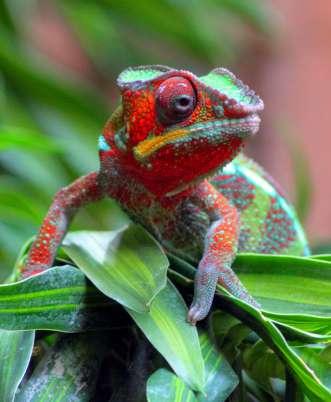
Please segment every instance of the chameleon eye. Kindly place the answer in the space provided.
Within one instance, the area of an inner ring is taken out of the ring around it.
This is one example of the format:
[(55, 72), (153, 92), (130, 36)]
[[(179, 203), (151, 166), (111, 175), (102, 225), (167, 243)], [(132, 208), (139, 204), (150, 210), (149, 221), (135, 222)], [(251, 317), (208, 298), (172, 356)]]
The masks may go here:
[(165, 125), (169, 125), (181, 122), (191, 115), (196, 105), (196, 97), (195, 90), (190, 81), (182, 77), (173, 77), (164, 81), (158, 88), (156, 92), (156, 109), (158, 118), (161, 123)]

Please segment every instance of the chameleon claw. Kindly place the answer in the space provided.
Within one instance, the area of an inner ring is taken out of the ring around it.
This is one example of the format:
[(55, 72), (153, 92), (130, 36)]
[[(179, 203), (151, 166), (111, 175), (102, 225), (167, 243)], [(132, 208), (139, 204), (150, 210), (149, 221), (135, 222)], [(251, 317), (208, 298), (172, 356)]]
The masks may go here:
[(207, 316), (208, 312), (205, 308), (204, 308), (198, 303), (194, 303), (190, 308), (187, 317), (187, 321), (192, 325), (196, 325), (197, 321), (199, 321), (203, 319)]

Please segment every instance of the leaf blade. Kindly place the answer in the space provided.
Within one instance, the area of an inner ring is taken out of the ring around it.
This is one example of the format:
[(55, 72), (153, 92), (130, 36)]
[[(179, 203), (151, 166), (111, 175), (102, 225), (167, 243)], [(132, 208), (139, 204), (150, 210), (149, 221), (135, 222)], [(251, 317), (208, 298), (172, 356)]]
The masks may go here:
[(148, 402), (198, 402), (192, 391), (181, 379), (174, 374), (169, 371), (165, 369), (159, 369), (152, 374), (148, 380), (147, 385), (147, 398)]
[(175, 287), (168, 281), (167, 285), (155, 298), (151, 306), (149, 313), (140, 313), (127, 309), (133, 319), (156, 349), (160, 352), (177, 374), (193, 389), (202, 391), (204, 380), (204, 365), (201, 353), (197, 331), (195, 327), (186, 322), (187, 308), (181, 296)]
[(16, 391), (18, 386), (21, 381), (29, 363), (33, 348), (34, 340), (34, 331), (8, 331), (0, 330), (0, 393), (2, 400), (9, 402), (13, 400)]
[(166, 284), (166, 274), (168, 263), (166, 256), (154, 239), (143, 229), (137, 225), (129, 225), (114, 231), (108, 232), (71, 232), (65, 239), (63, 247), (68, 255), (94, 284), (105, 294), (125, 306), (139, 312), (148, 311), (150, 303), (156, 295)]
[(232, 369), (230, 365), (224, 357), (215, 347), (211, 342), (206, 333), (201, 333), (199, 338), (205, 366), (206, 385), (205, 383), (204, 393), (199, 393), (197, 398), (199, 402), (223, 402), (227, 399), (237, 386), (239, 382), (238, 377)]
[(281, 255), (268, 255), (260, 254), (245, 253), (237, 255), (233, 268), (249, 291), (262, 305), (265, 310), (277, 313), (296, 313), (317, 315), (324, 316), (331, 316), (331, 311), (329, 300), (329, 295), (331, 291), (331, 263), (327, 261), (323, 261), (312, 258)]
[(68, 332), (78, 332), (84, 330), (99, 328), (109, 328), (112, 324), (109, 319), (114, 303), (102, 295), (99, 291), (89, 284), (82, 272), (70, 266), (52, 268), (42, 273), (18, 282), (0, 286), (0, 328), (8, 330), (19, 330), (44, 329)]

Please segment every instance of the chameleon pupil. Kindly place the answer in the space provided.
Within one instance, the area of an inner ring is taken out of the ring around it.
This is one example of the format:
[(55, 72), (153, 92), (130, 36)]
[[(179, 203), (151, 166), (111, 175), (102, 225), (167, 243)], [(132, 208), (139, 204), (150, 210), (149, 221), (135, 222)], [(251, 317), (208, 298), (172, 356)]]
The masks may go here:
[(176, 109), (180, 112), (186, 112), (191, 106), (193, 102), (192, 103), (192, 98), (186, 95), (182, 95), (176, 99), (175, 104)]

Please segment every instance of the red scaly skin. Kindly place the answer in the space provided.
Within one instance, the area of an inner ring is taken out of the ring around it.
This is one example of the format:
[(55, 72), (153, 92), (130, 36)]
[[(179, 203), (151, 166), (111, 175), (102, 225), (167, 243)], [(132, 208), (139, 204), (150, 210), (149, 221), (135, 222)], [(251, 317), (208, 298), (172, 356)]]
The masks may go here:
[[(85, 204), (108, 196), (116, 199), (128, 214), (155, 235), (165, 248), (177, 254), (199, 262), (196, 278), (194, 299), (188, 314), (188, 319), (192, 324), (208, 315), (217, 282), (221, 283), (230, 292), (252, 304), (256, 304), (230, 268), (237, 250), (240, 227), (239, 211), (205, 179), (235, 157), (243, 146), (243, 140), (258, 131), (259, 121), (257, 114), (263, 107), (262, 101), (228, 71), (221, 69), (212, 72), (217, 87), (211, 87), (209, 81), (198, 78), (189, 72), (175, 70), (160, 66), (147, 66), (126, 70), (120, 75), (118, 83), (122, 96), (122, 107), (116, 110), (106, 125), (99, 140), (100, 170), (79, 179), (57, 193), (36, 239), (31, 248), (22, 275), (28, 276), (49, 268), (53, 262), (58, 248), (76, 211)], [(218, 79), (222, 80), (227, 80), (223, 91)]]

